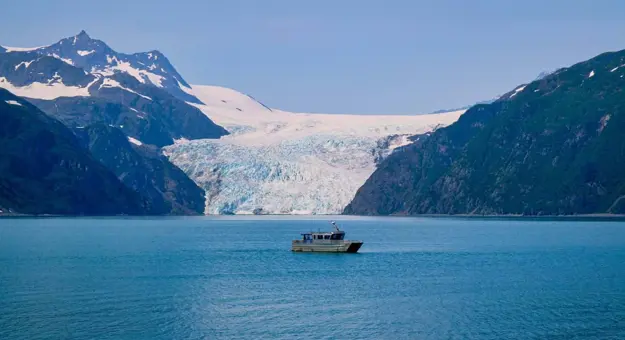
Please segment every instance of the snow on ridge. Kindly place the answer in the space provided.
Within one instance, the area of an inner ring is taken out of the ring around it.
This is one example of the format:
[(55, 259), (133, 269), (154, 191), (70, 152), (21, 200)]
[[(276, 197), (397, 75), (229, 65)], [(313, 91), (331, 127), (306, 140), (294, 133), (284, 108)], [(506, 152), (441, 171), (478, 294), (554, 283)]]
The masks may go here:
[(22, 104), (14, 100), (5, 100), (5, 103), (12, 105), (20, 106), (24, 106)]
[(48, 54), (48, 56), (50, 56), (60, 60), (70, 65), (75, 66), (74, 61), (68, 58), (63, 58), (56, 54), (57, 53)]
[(611, 73), (616, 71), (620, 68), (625, 66), (625, 64), (618, 66), (610, 70)]
[(109, 78), (105, 78), (102, 84), (101, 84), (99, 88), (111, 88), (115, 87), (120, 88), (128, 92), (133, 93), (139, 96), (148, 100), (152, 101), (152, 98), (149, 97), (139, 93), (131, 89), (125, 87), (115, 80)]
[(57, 74), (47, 82), (49, 83), (34, 82), (27, 86), (15, 86), (4, 77), (0, 77), (0, 87), (4, 88), (16, 95), (22, 97), (50, 100), (62, 97), (86, 97), (90, 96), (88, 89), (97, 79), (85, 87), (71, 86), (66, 85), (62, 82), (62, 78)]
[(589, 73), (588, 78), (594, 77), (593, 76), (595, 75), (595, 71), (593, 70)]
[(218, 109), (235, 110), (239, 112), (258, 112), (271, 111), (257, 101), (247, 95), (232, 89), (224, 87), (207, 85), (191, 85), (191, 88), (187, 88), (178, 81), (178, 86), (186, 93), (194, 96), (199, 99), (207, 106), (214, 109)]
[(514, 92), (509, 98), (512, 98), (513, 97), (524, 90), (525, 89), (527, 85), (523, 85), (523, 86), (518, 87)]
[(79, 50), (78, 49), (77, 54), (81, 56), (86, 56), (91, 54), (96, 52), (95, 51), (95, 50), (86, 51), (84, 50)]
[(143, 143), (137, 139), (136, 139), (132, 137), (128, 136), (129, 143), (130, 141), (131, 143), (136, 145), (139, 146), (143, 145)]
[(17, 65), (16, 65), (14, 69), (17, 70), (23, 65), (24, 65), (26, 69), (30, 66), (31, 63), (35, 61), (36, 60), (30, 60), (32, 61), (25, 62), (21, 62)]
[(15, 47), (1, 46), (7, 50), (4, 52), (24, 52), (33, 51), (44, 48), (50, 46), (48, 45), (49, 46), (31, 47), (29, 48)]
[(126, 73), (133, 77), (138, 81), (143, 84), (149, 82), (158, 87), (163, 87), (162, 83), (165, 77), (158, 75), (154, 73), (132, 67), (131, 63), (126, 61), (120, 60), (115, 56), (106, 55), (107, 60), (108, 64), (105, 68), (101, 69), (92, 68), (91, 73), (99, 73), (103, 75), (113, 75), (117, 71)]

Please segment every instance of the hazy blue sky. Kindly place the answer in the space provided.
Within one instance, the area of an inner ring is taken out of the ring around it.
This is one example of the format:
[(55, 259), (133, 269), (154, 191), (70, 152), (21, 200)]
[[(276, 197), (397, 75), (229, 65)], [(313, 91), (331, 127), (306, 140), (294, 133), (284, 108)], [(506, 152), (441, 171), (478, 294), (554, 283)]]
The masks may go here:
[(625, 49), (625, 1), (619, 0), (489, 0), (426, 1), (410, 0), (261, 0), (122, 0), (93, 1), (75, 0), (21, 0), (3, 4), (1, 14), (0, 45), (25, 47), (49, 44), (84, 29), (93, 37), (103, 40), (119, 52), (134, 52), (157, 49), (164, 53), (188, 82), (195, 84), (211, 84), (231, 87), (250, 94), (270, 106), (295, 111), (341, 113), (417, 113), (466, 105), (506, 92), (520, 83), (533, 79), (539, 72), (569, 65), (605, 51)]

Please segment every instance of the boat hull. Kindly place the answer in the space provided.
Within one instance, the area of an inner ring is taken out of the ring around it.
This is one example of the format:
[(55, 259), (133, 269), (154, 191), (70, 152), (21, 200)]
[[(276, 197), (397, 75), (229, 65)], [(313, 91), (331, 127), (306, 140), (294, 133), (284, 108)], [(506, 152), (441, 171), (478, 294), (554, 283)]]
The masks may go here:
[(362, 246), (363, 242), (359, 241), (346, 241), (339, 243), (306, 243), (295, 241), (292, 244), (292, 252), (315, 252), (338, 253), (356, 253)]

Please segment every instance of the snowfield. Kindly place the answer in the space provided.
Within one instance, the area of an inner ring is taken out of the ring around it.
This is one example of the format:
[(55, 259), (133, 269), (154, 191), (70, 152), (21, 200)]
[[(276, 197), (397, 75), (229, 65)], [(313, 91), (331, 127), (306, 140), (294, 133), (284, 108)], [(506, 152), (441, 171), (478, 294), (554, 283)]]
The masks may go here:
[(293, 113), (269, 108), (253, 98), (233, 90), (220, 87), (192, 85), (192, 88), (182, 87), (187, 93), (196, 95), (205, 105), (193, 104), (214, 121), (233, 133), (218, 140), (177, 141), (175, 145), (164, 148), (164, 153), (206, 191), (206, 214), (338, 214), (349, 203), (358, 189), (374, 171), (377, 163), (398, 147), (407, 144), (409, 135), (420, 134), (455, 122), (464, 110), (438, 114), (403, 116), (381, 115), (350, 115)]

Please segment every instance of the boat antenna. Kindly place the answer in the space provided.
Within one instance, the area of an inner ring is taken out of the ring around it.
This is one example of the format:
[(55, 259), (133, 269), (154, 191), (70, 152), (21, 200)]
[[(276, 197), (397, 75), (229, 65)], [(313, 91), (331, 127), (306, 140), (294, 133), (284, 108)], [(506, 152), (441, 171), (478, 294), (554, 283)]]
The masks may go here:
[(339, 230), (339, 229), (335, 222), (336, 221), (330, 221), (330, 222), (334, 227), (338, 232)]

